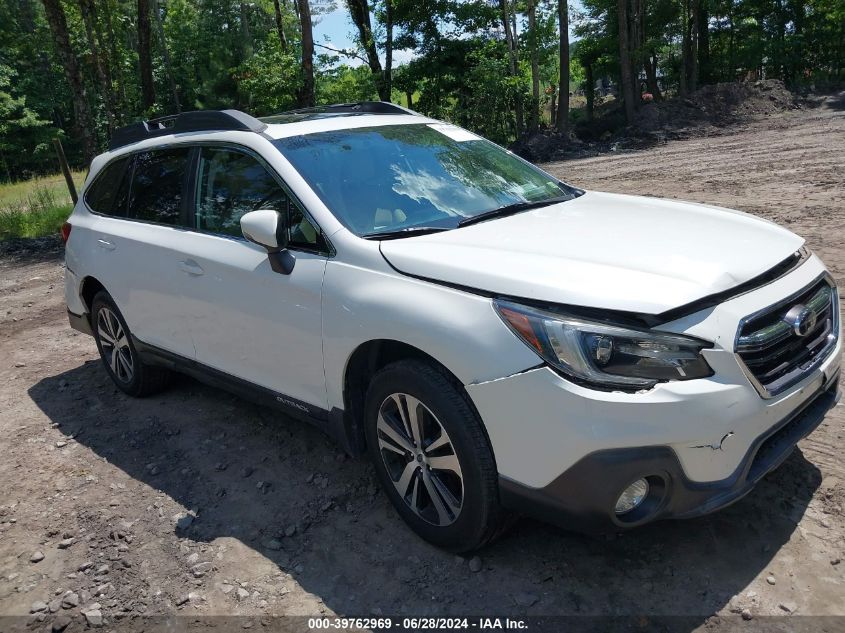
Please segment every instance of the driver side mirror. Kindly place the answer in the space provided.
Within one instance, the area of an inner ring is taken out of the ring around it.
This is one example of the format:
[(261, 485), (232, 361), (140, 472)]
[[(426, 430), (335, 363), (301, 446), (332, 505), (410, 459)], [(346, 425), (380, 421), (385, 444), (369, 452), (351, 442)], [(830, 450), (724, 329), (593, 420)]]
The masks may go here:
[(242, 233), (246, 239), (265, 248), (272, 268), (276, 272), (287, 275), (292, 272), (295, 262), (295, 258), (287, 249), (289, 237), (288, 213), (267, 209), (248, 212), (241, 217), (240, 222)]

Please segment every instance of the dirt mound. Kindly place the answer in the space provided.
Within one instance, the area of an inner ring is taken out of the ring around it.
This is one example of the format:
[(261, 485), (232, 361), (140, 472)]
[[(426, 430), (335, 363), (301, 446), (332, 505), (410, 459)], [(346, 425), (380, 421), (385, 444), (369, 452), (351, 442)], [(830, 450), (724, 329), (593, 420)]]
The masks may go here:
[(634, 128), (639, 130), (650, 131), (661, 129), (670, 130), (699, 125), (721, 126), (751, 117), (769, 115), (802, 107), (798, 97), (788, 90), (780, 80), (766, 80), (748, 83), (721, 83), (705, 86), (685, 98), (676, 98), (644, 105), (638, 113)]
[(542, 130), (532, 134), (526, 133), (511, 146), (511, 150), (529, 161), (538, 162), (589, 155), (622, 149), (637, 149), (670, 139), (688, 138), (713, 134), (720, 128), (746, 121), (754, 117), (767, 116), (802, 107), (802, 99), (788, 90), (780, 79), (743, 83), (719, 83), (702, 87), (685, 98), (680, 97), (644, 104), (638, 110), (634, 124), (626, 126), (620, 103), (616, 102), (604, 111), (599, 110), (594, 121), (575, 124), (572, 135), (561, 135), (551, 130)]

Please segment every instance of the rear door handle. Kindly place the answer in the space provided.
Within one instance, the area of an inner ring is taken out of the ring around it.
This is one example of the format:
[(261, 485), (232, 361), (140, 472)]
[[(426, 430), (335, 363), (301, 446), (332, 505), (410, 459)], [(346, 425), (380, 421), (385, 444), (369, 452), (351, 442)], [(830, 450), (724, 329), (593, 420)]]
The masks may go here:
[(97, 242), (99, 247), (104, 249), (107, 250), (113, 250), (116, 248), (114, 244), (106, 240), (102, 239), (98, 239)]
[(204, 275), (204, 270), (198, 263), (193, 260), (188, 260), (183, 260), (179, 262), (179, 267), (182, 271), (194, 276)]

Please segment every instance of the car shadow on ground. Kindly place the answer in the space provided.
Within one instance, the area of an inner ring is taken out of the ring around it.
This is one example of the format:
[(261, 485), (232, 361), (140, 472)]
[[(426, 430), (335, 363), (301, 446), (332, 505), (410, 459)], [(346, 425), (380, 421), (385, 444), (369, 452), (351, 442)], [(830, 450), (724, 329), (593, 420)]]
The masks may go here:
[[(769, 475), (749, 496), (724, 511), (697, 520), (658, 523), (611, 539), (581, 536), (523, 518), (503, 539), (481, 552), (482, 570), (474, 573), (466, 561), (425, 544), (406, 528), (376, 487), (374, 473), (365, 460), (346, 459), (329, 440), (313, 428), (184, 378), (165, 393), (141, 401), (128, 398), (113, 387), (98, 362), (90, 361), (67, 372), (44, 378), (28, 390), (32, 399), (64, 434), (140, 483), (127, 489), (125, 502), (112, 518), (150, 515), (134, 528), (141, 538), (185, 536), (201, 543), (232, 536), (257, 551), (338, 614), (608, 615), (649, 614), (688, 616), (691, 629), (724, 607), (765, 569), (779, 548), (789, 540), (821, 480), (820, 471), (797, 450), (780, 469)], [(144, 511), (158, 490), (198, 514), (189, 526)]]

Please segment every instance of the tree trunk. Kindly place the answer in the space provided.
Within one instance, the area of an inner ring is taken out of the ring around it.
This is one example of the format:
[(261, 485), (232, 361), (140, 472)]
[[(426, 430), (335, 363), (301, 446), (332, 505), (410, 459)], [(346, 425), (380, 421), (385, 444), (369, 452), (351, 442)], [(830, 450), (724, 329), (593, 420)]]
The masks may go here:
[(284, 32), (282, 14), (280, 4), (280, 0), (273, 0), (276, 27), (280, 43), (281, 49), (285, 53), (287, 50), (287, 40)]
[[(510, 0), (500, 0), (500, 7), (502, 14), (503, 26), (505, 33), (506, 41), (509, 53), (510, 74), (513, 78), (517, 76), (517, 53), (514, 32), (511, 28), (509, 4)], [(522, 100), (520, 95), (515, 104), (516, 122), (516, 135), (520, 136), (524, 128), (524, 116)]]
[(406, 91), (407, 105), (408, 108), (411, 109), (413, 108), (413, 91)]
[(177, 113), (181, 112), (181, 105), (177, 87), (174, 78), (171, 59), (167, 45), (161, 14), (161, 10), (159, 0), (152, 0), (152, 6), (153, 14), (155, 19), (156, 29), (162, 54), (162, 58), (164, 63), (165, 71), (174, 109)]
[(527, 8), (528, 20), (530, 56), (531, 66), (532, 94), (532, 104), (530, 116), (530, 128), (532, 132), (537, 132), (539, 125), (539, 111), (540, 99), (539, 76), (539, 65), (537, 43), (536, 6), (536, 0), (528, 0)]
[(646, 59), (644, 64), (646, 76), (646, 81), (649, 93), (651, 93), (655, 100), (662, 100), (662, 94), (658, 85), (656, 73), (658, 65), (657, 52), (652, 50), (650, 56)]
[(688, 88), (691, 93), (697, 90), (699, 81), (698, 50), (698, 36), (700, 32), (699, 20), (700, 18), (700, 5), (699, 0), (692, 0), (689, 29), (690, 33), (689, 37), (690, 47), (689, 57), (690, 69)]
[(314, 54), (313, 29), (309, 4), (308, 0), (296, 0), (301, 28), (302, 50), (301, 69), (303, 82), (299, 92), (299, 106), (304, 107), (312, 107), (315, 103), (315, 92), (313, 58)]
[(138, 44), (139, 66), (141, 82), (142, 106), (144, 110), (148, 110), (155, 105), (155, 91), (152, 72), (150, 23), (149, 18), (149, 0), (137, 0), (138, 20)]
[(728, 0), (729, 34), (728, 70), (727, 81), (736, 81), (736, 58), (735, 51), (736, 47), (735, 42), (735, 18), (734, 9), (735, 9), (733, 0)]
[(45, 8), (45, 12), (57, 51), (70, 87), (77, 131), (81, 139), (84, 160), (89, 163), (97, 153), (93, 118), (89, 106), (85, 87), (77, 58), (73, 51), (70, 41), (65, 14), (59, 0), (42, 0)]
[(389, 101), (392, 97), (392, 74), (393, 52), (393, 0), (385, 0), (385, 27), (386, 31), (385, 42), (385, 58), (384, 79), (385, 89)]
[(370, 18), (370, 10), (368, 0), (347, 0), (347, 4), (351, 18), (358, 31), (360, 43), (365, 52), (370, 69), (376, 83), (377, 90), (382, 101), (390, 101), (390, 95), (386, 88), (384, 73), (378, 56)]
[(79, 5), (93, 62), (98, 83), (105, 108), (109, 135), (115, 130), (115, 120), (114, 103), (111, 83), (104, 67), (100, 51), (94, 31), (95, 20), (93, 14), (94, 10), (92, 0), (80, 0)]
[(587, 63), (585, 69), (585, 76), (586, 116), (587, 121), (592, 121), (594, 114), (595, 81), (594, 79), (593, 64), (591, 63)]
[(679, 93), (681, 97), (686, 97), (688, 93), (689, 67), (690, 63), (689, 59), (691, 48), (689, 37), (689, 0), (682, 0), (681, 5), (681, 20), (682, 36), (681, 59), (681, 66), (679, 80)]
[(122, 67), (118, 60), (117, 44), (114, 31), (110, 0), (104, 0), (101, 5), (104, 9), (108, 38), (110, 64), (114, 64), (114, 76), (118, 85), (116, 104), (116, 117), (118, 122), (122, 121), (124, 117), (123, 113), (128, 110), (127, 105), (126, 84)]
[(569, 103), (569, 85), (570, 81), (569, 66), (570, 61), (569, 44), (569, 32), (568, 5), (567, 0), (558, 0), (558, 17), (560, 34), (559, 51), (559, 72), (560, 76), (559, 85), (559, 98), (557, 106), (556, 125), (558, 131), (563, 132), (568, 128)]
[(243, 60), (247, 60), (251, 58), (254, 52), (253, 47), (249, 24), (249, 15), (246, 3), (242, 1), (239, 4), (241, 43), (242, 41), (242, 56)]
[(551, 105), (550, 109), (551, 121), (551, 125), (556, 128), (557, 116), (557, 87), (553, 84), (551, 84)]
[(634, 121), (636, 105), (634, 99), (633, 84), (628, 25), (628, 0), (617, 0), (618, 14), (620, 81), (624, 108), (627, 121), (630, 125)]
[(700, 85), (710, 84), (713, 80), (710, 65), (710, 51), (709, 22), (710, 16), (708, 4), (710, 0), (698, 0), (699, 12), (697, 24), (698, 26), (698, 34), (697, 38), (698, 48), (698, 76)]

